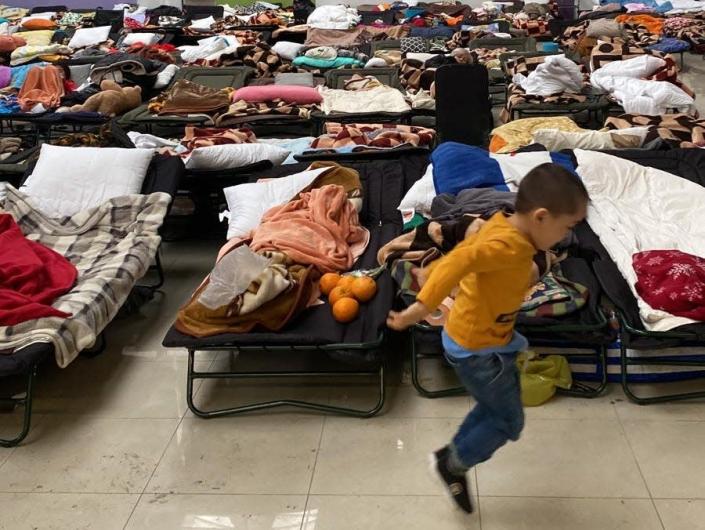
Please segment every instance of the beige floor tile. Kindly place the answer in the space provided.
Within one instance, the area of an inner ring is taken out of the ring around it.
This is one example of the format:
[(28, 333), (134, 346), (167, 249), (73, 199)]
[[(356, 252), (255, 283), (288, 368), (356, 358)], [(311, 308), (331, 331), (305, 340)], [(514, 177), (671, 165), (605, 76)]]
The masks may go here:
[(480, 530), (479, 514), (466, 515), (451, 505), (449, 499), (443, 496), (322, 496), (312, 495), (309, 500), (302, 530), (386, 530), (391, 529)]
[(153, 493), (198, 493), (202, 492), (244, 494), (306, 494), (308, 490), (319, 443), (323, 417), (286, 414), (214, 418), (210, 420), (185, 418), (179, 427), (146, 491)]
[(581, 419), (599, 419), (615, 420), (617, 418), (614, 406), (614, 393), (609, 390), (606, 393), (595, 398), (584, 398), (574, 397), (557, 394), (547, 402), (537, 407), (526, 407), (524, 411), (528, 422), (537, 419), (572, 419), (576, 420)]
[[(23, 424), (24, 408), (19, 408), (10, 413), (0, 413), (0, 438), (5, 439), (14, 439), (21, 431)], [(33, 414), (31, 418), (30, 431), (23, 444), (27, 444), (32, 442), (34, 438), (34, 431), (41, 422), (44, 417), (40, 414)], [(0, 447), (0, 469), (4, 463), (8, 458), (15, 448), (8, 448)]]
[(63, 530), (70, 529), (93, 530), (122, 530), (139, 498), (138, 494), (91, 494), (34, 493), (30, 494), (0, 494), (0, 530)]
[(32, 441), (17, 448), (3, 466), (0, 476), (0, 492), (54, 492), (137, 493), (143, 490), (177, 425), (178, 420), (126, 420), (106, 419), (83, 416), (58, 415), (45, 417), (31, 433)]
[[(387, 385), (386, 390), (386, 404), (381, 414), (387, 417), (410, 418), (455, 418), (459, 420), (467, 415), (470, 409), (470, 399), (466, 396), (459, 396), (431, 399), (420, 396), (411, 385)], [(371, 408), (377, 401), (377, 387), (373, 385), (341, 385), (331, 388), (330, 397), (330, 404), (340, 406), (360, 408)]]
[(624, 421), (623, 425), (647, 483), (653, 498), (705, 498), (705, 460), (702, 451), (705, 446), (705, 422), (651, 421)]
[(665, 530), (705, 530), (705, 500), (662, 499), (655, 499), (655, 504), (664, 526)]
[(501, 497), (480, 497), (483, 530), (657, 530), (661, 529), (659, 518), (650, 499), (577, 499)]
[(306, 496), (246, 495), (241, 496), (229, 495), (181, 495), (159, 494), (157, 495), (143, 495), (125, 530), (221, 529), (274, 530), (299, 530), (302, 522)]
[(428, 455), (447, 442), (455, 431), (458, 421), (454, 419), (421, 419), (389, 418), (383, 416), (364, 420), (345, 418), (327, 417), (312, 486), (311, 493), (322, 494), (367, 495), (438, 495), (441, 489), (428, 470)]
[[(615, 393), (615, 406), (618, 416), (624, 420), (666, 420), (705, 421), (705, 400), (693, 400), (678, 402), (658, 403), (647, 405), (639, 405), (629, 400), (624, 393), (620, 385)], [(642, 397), (649, 397), (666, 393), (705, 391), (705, 382), (701, 381), (688, 381), (663, 384), (641, 384), (633, 386), (635, 392)]]
[[(187, 410), (186, 389), (187, 361), (175, 359), (167, 362), (152, 362), (116, 354), (108, 354), (91, 359), (78, 359), (65, 370), (57, 374), (53, 385), (57, 388), (54, 396), (38, 399), (37, 410), (43, 413), (72, 414), (86, 414), (109, 418), (181, 418)], [(196, 369), (206, 370), (212, 361), (196, 361)], [(201, 382), (196, 381), (196, 390)]]
[(539, 420), (535, 419), (528, 421), (521, 439), (500, 449), (489, 462), (482, 464), (478, 467), (479, 495), (484, 496), (520, 496), (530, 494), (538, 496), (569, 497), (648, 497), (648, 493), (628, 444), (616, 420)]
[[(305, 378), (294, 378), (286, 380), (266, 379), (253, 379), (205, 380), (196, 395), (195, 403), (200, 410), (208, 411), (260, 402), (288, 399), (312, 402), (324, 404), (328, 403), (330, 392), (334, 388), (331, 383), (317, 383)], [(218, 356), (207, 371), (251, 370), (251, 367), (243, 367), (235, 354), (223, 354)], [(280, 415), (284, 413), (310, 414), (302, 409), (284, 407), (257, 411), (257, 415)], [(187, 417), (195, 417), (189, 410)], [(321, 416), (317, 412), (310, 415)]]
[[(459, 387), (460, 383), (453, 369), (439, 357), (437, 358), (426, 358), (418, 361), (418, 371), (420, 384), (428, 391), (433, 391), (442, 389)], [(411, 386), (412, 382), (411, 366), (409, 361), (405, 359), (402, 375), (402, 382)]]

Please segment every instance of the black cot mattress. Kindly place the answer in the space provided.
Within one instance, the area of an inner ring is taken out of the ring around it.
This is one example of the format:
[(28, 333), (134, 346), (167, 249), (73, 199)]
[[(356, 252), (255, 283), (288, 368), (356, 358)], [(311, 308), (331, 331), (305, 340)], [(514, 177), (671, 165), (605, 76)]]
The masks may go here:
[[(254, 347), (276, 346), (320, 347), (333, 350), (371, 348), (379, 344), (385, 324), (387, 313), (392, 307), (395, 297), (395, 288), (391, 277), (385, 270), (378, 280), (378, 293), (372, 301), (362, 305), (359, 317), (348, 325), (341, 325), (334, 320), (327, 304), (311, 307), (279, 332), (255, 332), (244, 334), (225, 334), (204, 338), (195, 338), (181, 333), (172, 327), (162, 342), (165, 347), (180, 347), (196, 350), (201, 348)], [(412, 152), (396, 159), (339, 161), (341, 165), (355, 169), (360, 173), (364, 196), (360, 221), (370, 232), (370, 242), (366, 250), (352, 269), (367, 269), (377, 267), (376, 255), (379, 248), (401, 233), (402, 221), (397, 206), (411, 185), (422, 176), (428, 163), (428, 153)], [(295, 165), (281, 166), (256, 177), (275, 178), (299, 172), (307, 168), (308, 164), (300, 163)]]

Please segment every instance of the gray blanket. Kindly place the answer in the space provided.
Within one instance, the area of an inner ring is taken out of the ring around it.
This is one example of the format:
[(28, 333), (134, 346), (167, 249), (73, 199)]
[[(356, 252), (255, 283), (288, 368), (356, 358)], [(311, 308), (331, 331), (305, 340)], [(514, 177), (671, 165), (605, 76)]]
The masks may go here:
[(433, 200), (431, 208), (431, 215), (433, 219), (451, 218), (466, 214), (476, 214), (484, 217), (489, 216), (501, 210), (512, 213), (515, 205), (516, 193), (500, 191), (490, 188), (473, 188), (460, 191), (457, 195), (443, 194), (436, 196)]
[(29, 321), (13, 326), (0, 326), (0, 354), (40, 342), (51, 343), (54, 347), (57, 364), (64, 368), (76, 358), (79, 352), (92, 346), (101, 332), (114, 317), (136, 283), (147, 271), (157, 251), (160, 241), (158, 230), (162, 223), (171, 197), (167, 194), (133, 195), (114, 198), (99, 206), (62, 219), (48, 218), (35, 209), (27, 196), (8, 185), (5, 200), (0, 212), (11, 214), (26, 237), (49, 247), (67, 258), (78, 270), (77, 284), (70, 292), (56, 299), (52, 306), (73, 315), (68, 318), (48, 317)]

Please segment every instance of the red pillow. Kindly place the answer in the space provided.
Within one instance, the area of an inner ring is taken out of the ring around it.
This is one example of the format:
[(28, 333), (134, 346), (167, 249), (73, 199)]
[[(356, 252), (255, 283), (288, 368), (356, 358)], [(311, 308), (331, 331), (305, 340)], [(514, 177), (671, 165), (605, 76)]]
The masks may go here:
[(322, 98), (318, 91), (314, 88), (294, 85), (266, 85), (262, 86), (250, 86), (241, 88), (236, 91), (233, 97), (233, 101), (243, 100), (249, 102), (265, 102), (280, 99), (288, 103), (301, 104), (313, 104), (322, 102)]

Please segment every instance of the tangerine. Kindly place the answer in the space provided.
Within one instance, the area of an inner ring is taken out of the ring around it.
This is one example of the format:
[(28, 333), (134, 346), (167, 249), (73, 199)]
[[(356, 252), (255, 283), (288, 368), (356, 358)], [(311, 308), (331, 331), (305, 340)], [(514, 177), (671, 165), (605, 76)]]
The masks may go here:
[(376, 295), (377, 287), (375, 280), (368, 276), (363, 276), (355, 279), (351, 288), (353, 294), (356, 299), (361, 302), (368, 302)]
[(337, 285), (338, 286), (347, 287), (345, 288), (351, 289), (352, 285), (355, 280), (355, 277), (348, 275), (346, 276), (342, 276), (340, 280)]
[(344, 297), (337, 301), (332, 308), (333, 317), (339, 322), (346, 323), (350, 322), (356, 318), (359, 312), (359, 304), (354, 298)]
[(321, 291), (324, 295), (327, 295), (337, 286), (341, 279), (341, 276), (337, 273), (325, 273), (320, 279), (319, 283), (319, 287)]
[(344, 286), (338, 285), (329, 293), (328, 298), (329, 303), (332, 307), (339, 300), (343, 298), (353, 298), (352, 292), (350, 289)]

